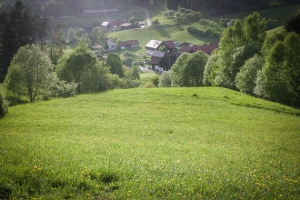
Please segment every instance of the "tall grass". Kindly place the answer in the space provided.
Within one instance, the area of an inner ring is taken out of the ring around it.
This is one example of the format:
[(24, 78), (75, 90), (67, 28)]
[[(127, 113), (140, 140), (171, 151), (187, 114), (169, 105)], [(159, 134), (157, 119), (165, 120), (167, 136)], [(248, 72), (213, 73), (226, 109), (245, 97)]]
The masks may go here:
[(240, 199), (300, 199), (300, 136), (299, 110), (289, 107), (250, 97), (227, 89), (217, 88), (177, 88), (155, 89), (144, 89), (115, 90), (99, 94), (82, 95), (67, 99), (59, 99), (11, 107), (8, 114), (0, 122), (0, 198), (23, 199), (37, 198), (42, 199), (94, 199)]

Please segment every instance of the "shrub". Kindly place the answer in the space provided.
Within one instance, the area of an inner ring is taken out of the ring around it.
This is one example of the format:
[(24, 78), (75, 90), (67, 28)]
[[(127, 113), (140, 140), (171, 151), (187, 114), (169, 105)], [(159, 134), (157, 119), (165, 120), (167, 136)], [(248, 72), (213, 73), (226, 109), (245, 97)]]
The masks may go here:
[(164, 14), (164, 17), (169, 18), (170, 18), (174, 17), (175, 13), (175, 11), (171, 10), (170, 11), (166, 11)]
[(210, 25), (210, 20), (204, 19), (200, 19), (199, 22), (199, 24), (204, 25)]
[(158, 86), (159, 87), (170, 87), (171, 85), (171, 71), (172, 70), (163, 72), (159, 78), (158, 83), (159, 81)]
[(0, 117), (3, 117), (5, 114), (6, 113), (8, 112), (9, 103), (5, 98), (5, 96), (2, 90), (0, 88)]
[(74, 83), (75, 82), (68, 83), (65, 81), (59, 81), (57, 78), (57, 82), (52, 84), (51, 89), (51, 96), (56, 97), (61, 97), (65, 98), (73, 96), (77, 95), (76, 94), (76, 89), (78, 84)]
[(155, 26), (159, 26), (160, 23), (158, 19), (156, 19), (152, 21), (152, 25)]
[(158, 87), (159, 81), (159, 76), (156, 76), (151, 79), (152, 84), (156, 87)]
[(212, 37), (213, 33), (213, 32), (210, 28), (206, 28), (203, 33), (204, 35), (208, 37)]

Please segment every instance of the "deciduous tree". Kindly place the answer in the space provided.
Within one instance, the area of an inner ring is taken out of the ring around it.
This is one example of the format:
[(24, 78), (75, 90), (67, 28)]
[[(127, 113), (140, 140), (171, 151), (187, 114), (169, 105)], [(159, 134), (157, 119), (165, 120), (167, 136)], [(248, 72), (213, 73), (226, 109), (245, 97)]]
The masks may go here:
[(300, 13), (298, 13), (298, 14), (290, 16), (288, 20), (285, 23), (284, 28), (289, 32), (296, 32), (299, 36), (300, 34)]
[(122, 62), (120, 58), (117, 54), (113, 53), (110, 53), (108, 56), (106, 63), (106, 65), (110, 67), (110, 72), (113, 74), (117, 74), (121, 79), (124, 76), (122, 68)]
[(191, 54), (186, 53), (182, 54), (179, 58), (175, 63), (172, 68), (171, 78), (172, 82), (172, 86), (178, 86), (182, 87), (193, 86), (202, 86), (203, 84), (203, 78), (204, 68), (208, 59), (208, 55), (202, 51), (198, 51), (198, 52)]
[(259, 54), (263, 42), (265, 38), (265, 33), (266, 21), (256, 12), (251, 15), (245, 18), (243, 22), (237, 19), (234, 24), (234, 25), (227, 28), (223, 31), (223, 35), (220, 42), (220, 46), (217, 52), (218, 56), (217, 61), (213, 70), (213, 78), (212, 82), (218, 86), (226, 87), (236, 89), (235, 81), (236, 75), (240, 70), (246, 60), (250, 58), (255, 54)]
[(170, 71), (164, 71), (160, 76), (158, 81), (159, 83), (158, 82), (158, 87), (171, 87), (171, 76), (172, 70), (168, 70)]
[(236, 77), (236, 87), (242, 92), (250, 94), (253, 94), (256, 84), (257, 72), (262, 69), (265, 63), (264, 59), (260, 56), (256, 54), (256, 55), (246, 61), (244, 65), (241, 68)]
[(264, 72), (266, 79), (266, 97), (271, 99), (271, 100), (289, 104), (292, 105), (300, 105), (300, 41), (300, 36), (294, 32), (286, 35), (284, 41), (276, 41), (269, 51), (266, 56), (266, 67), (264, 68)]
[(59, 24), (58, 24), (51, 30), (50, 35), (50, 41), (49, 46), (50, 44), (49, 52), (49, 56), (53, 63), (56, 64), (57, 64), (58, 59), (61, 57), (62, 53), (62, 45), (66, 43), (66, 39), (64, 34), (63, 33), (64, 28), (65, 30), (65, 25)]
[(28, 45), (21, 47), (17, 53), (13, 58), (6, 78), (5, 79), (4, 84), (7, 90), (18, 93), (20, 96), (22, 93), (22, 91), (25, 91), (29, 98), (30, 102), (34, 102), (37, 96), (48, 90), (51, 82), (51, 75), (53, 72), (53, 66), (51, 61), (49, 57), (43, 52), (39, 46), (40, 45)]

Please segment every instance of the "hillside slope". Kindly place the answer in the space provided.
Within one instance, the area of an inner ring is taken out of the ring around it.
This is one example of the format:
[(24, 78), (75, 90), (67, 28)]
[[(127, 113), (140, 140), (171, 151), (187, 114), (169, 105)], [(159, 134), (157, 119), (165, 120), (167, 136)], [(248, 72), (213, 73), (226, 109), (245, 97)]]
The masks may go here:
[(197, 199), (236, 199), (240, 198), (249, 199), (295, 199), (299, 198), (300, 166), (300, 125), (299, 110), (278, 104), (251, 97), (227, 89), (211, 88), (165, 88), (115, 90), (97, 94), (80, 95), (73, 98), (53, 100), (11, 107), (8, 114), (0, 121), (0, 198), (9, 199), (30, 198), (81, 199), (93, 198), (98, 199), (176, 199), (180, 198)]

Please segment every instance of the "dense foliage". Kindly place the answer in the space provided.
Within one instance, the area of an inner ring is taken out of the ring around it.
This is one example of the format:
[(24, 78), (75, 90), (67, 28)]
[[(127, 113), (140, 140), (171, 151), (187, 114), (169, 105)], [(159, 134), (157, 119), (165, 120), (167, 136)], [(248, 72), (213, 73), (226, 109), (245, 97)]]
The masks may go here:
[(236, 19), (233, 25), (225, 29), (222, 36), (218, 50), (209, 58), (204, 70), (203, 85), (209, 85), (227, 87), (233, 89), (238, 89), (243, 92), (265, 98), (270, 100), (293, 105), (300, 106), (300, 56), (300, 36), (294, 32), (288, 32), (284, 30), (270, 34), (266, 37), (265, 29), (266, 25), (266, 20), (262, 18), (258, 13), (254, 13), (242, 20)]
[(296, 32), (299, 36), (300, 34), (300, 13), (293, 15), (289, 17), (289, 18), (286, 22), (284, 26), (285, 29), (289, 32)]
[(270, 49), (265, 56), (266, 61), (266, 65), (264, 69), (265, 81), (265, 97), (271, 99), (271, 100), (298, 106), (300, 105), (300, 36), (294, 32), (292, 33), (284, 33), (284, 40), (282, 41), (278, 40), (274, 42)]
[(118, 75), (121, 79), (124, 75), (122, 68), (122, 62), (119, 56), (117, 55), (119, 54), (112, 53), (111, 52), (108, 56), (106, 63), (106, 65), (110, 67), (110, 72), (113, 74), (115, 74)]
[(203, 78), (204, 68), (206, 64), (208, 58), (207, 54), (201, 51), (192, 54), (186, 53), (182, 54), (179, 58), (175, 63), (172, 68), (171, 78), (172, 86), (188, 87), (195, 86), (202, 86), (203, 84)]
[(158, 87), (171, 87), (171, 76), (172, 70), (168, 70), (170, 71), (164, 71), (160, 76), (158, 82)]
[(31, 11), (23, 4), (21, 0), (17, 0), (12, 8), (9, 12), (1, 12), (0, 15), (0, 77), (0, 81), (3, 81), (7, 72), (8, 67), (10, 64), (11, 60), (20, 47), (25, 45), (34, 43), (38, 41), (42, 41), (47, 34), (47, 20), (36, 15), (32, 15)]
[(240, 69), (244, 64), (245, 61), (255, 55), (260, 53), (260, 50), (266, 34), (265, 31), (266, 21), (256, 12), (251, 15), (247, 17), (242, 21), (238, 19), (235, 21), (234, 25), (227, 28), (223, 31), (223, 34), (220, 42), (220, 46), (217, 52), (218, 56), (216, 60), (212, 69), (210, 69), (210, 73), (205, 76), (209, 78), (211, 85), (226, 87), (236, 89), (235, 82), (236, 76)]
[(114, 79), (118, 79), (118, 77), (112, 76), (109, 72), (109, 68), (102, 62), (98, 61), (97, 57), (93, 54), (89, 50), (87, 45), (83, 39), (75, 50), (75, 51), (68, 55), (63, 56), (58, 62), (56, 69), (57, 74), (60, 79), (70, 83), (74, 82), (74, 83), (78, 84), (77, 91), (79, 94), (84, 93), (100, 91), (112, 88)]

